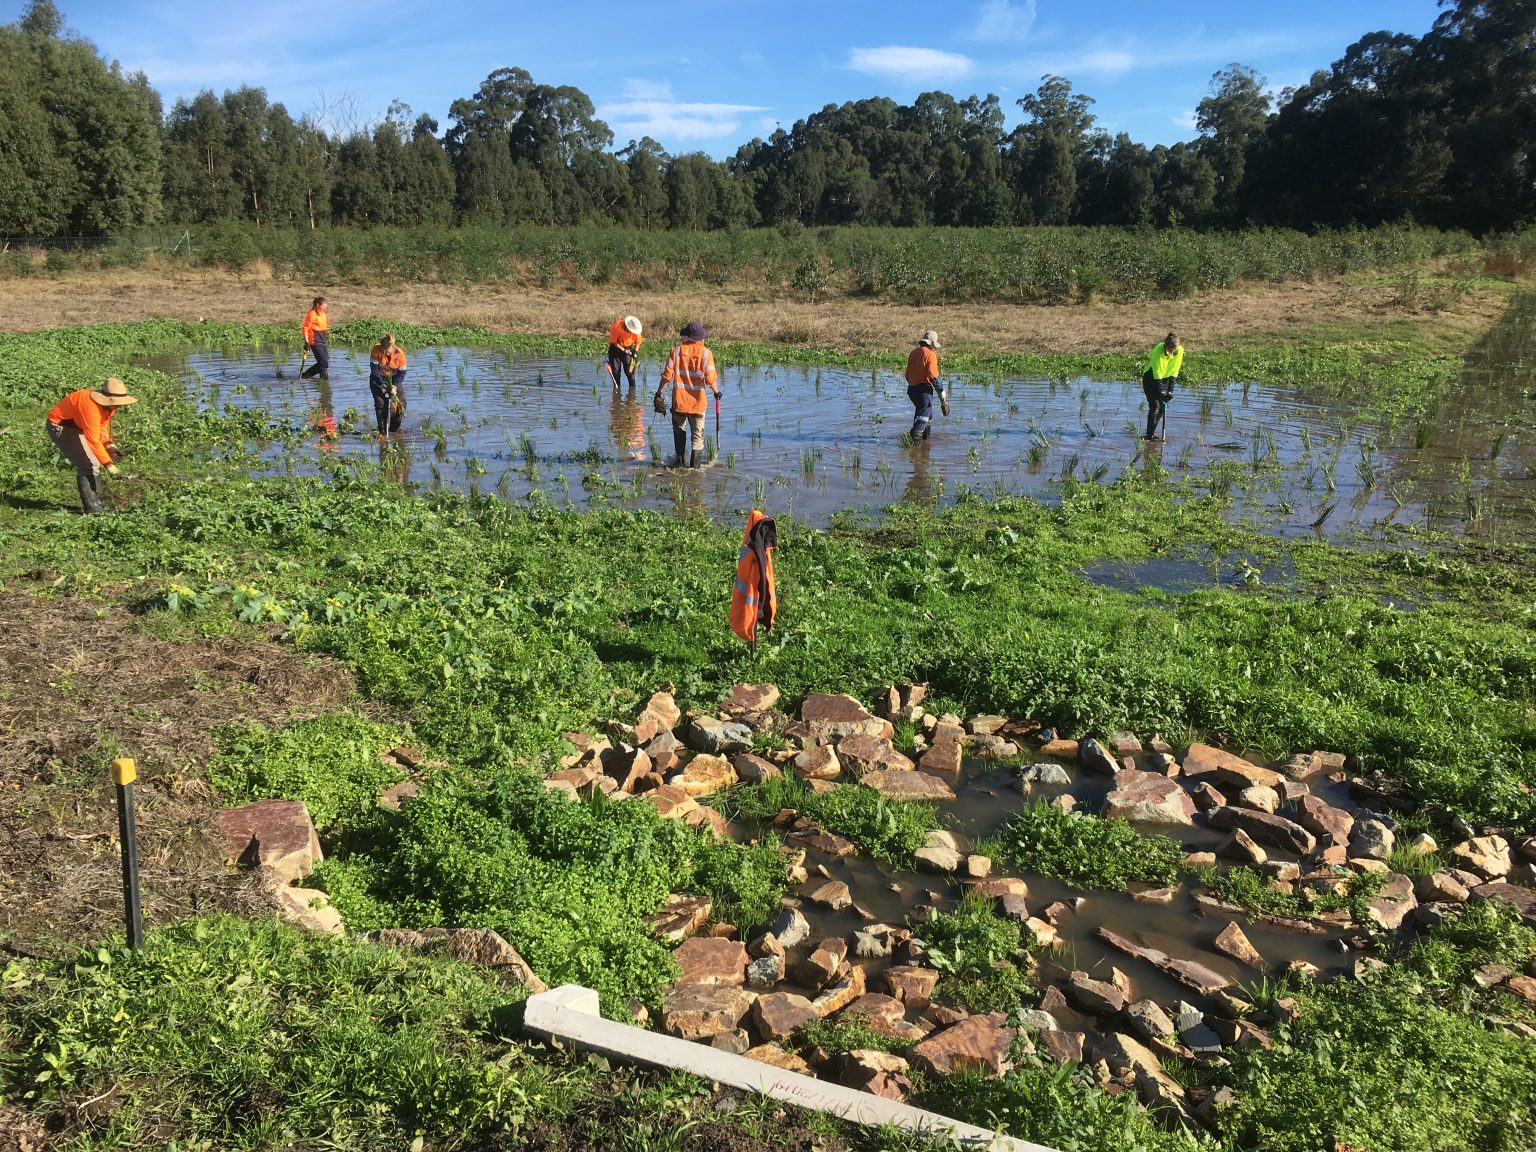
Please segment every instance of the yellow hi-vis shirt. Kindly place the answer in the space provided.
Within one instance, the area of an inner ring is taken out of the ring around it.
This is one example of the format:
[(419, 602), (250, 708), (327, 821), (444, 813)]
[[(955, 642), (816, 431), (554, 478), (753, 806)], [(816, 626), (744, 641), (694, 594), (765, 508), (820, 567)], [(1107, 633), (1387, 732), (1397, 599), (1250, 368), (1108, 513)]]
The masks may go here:
[(1152, 349), (1145, 371), (1150, 372), (1154, 381), (1177, 377), (1180, 372), (1185, 348), (1182, 343), (1178, 347), (1171, 355), (1165, 352), (1163, 341)]

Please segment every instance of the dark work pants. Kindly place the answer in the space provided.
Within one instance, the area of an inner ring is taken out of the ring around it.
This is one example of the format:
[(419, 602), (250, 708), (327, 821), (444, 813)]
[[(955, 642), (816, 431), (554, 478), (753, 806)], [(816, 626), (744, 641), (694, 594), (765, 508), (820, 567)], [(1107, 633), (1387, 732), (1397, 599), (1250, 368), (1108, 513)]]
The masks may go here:
[(621, 374), (627, 376), (629, 390), (634, 390), (636, 384), (635, 373), (635, 359), (631, 352), (615, 344), (610, 344), (608, 351), (608, 364), (614, 388), (619, 389)]
[(77, 478), (77, 489), (81, 499), (83, 509), (86, 514), (99, 514), (104, 511), (100, 486), (100, 465), (90, 450), (79, 428), (72, 422), (67, 421), (61, 424), (47, 422), (46, 427), (49, 438), (75, 469)]
[(914, 406), (914, 419), (910, 434), (914, 440), (928, 439), (932, 417), (935, 394), (933, 387), (929, 385), (913, 385), (908, 387), (908, 396)]
[(1168, 382), (1155, 380), (1149, 375), (1144, 375), (1142, 382), (1143, 389), (1148, 405), (1148, 413), (1145, 439), (1152, 439), (1158, 430), (1159, 422), (1165, 418), (1167, 402), (1171, 398), (1172, 388)]
[(379, 435), (388, 435), (399, 431), (406, 411), (405, 396), (399, 389), (406, 375), (406, 369), (397, 370), (393, 375), (393, 403), (391, 403), (391, 385), (377, 369), (370, 369), (369, 385), (374, 404)]
[(317, 377), (328, 378), (329, 360), (326, 333), (318, 332), (314, 337), (311, 347), (314, 363), (300, 374), (305, 379)]

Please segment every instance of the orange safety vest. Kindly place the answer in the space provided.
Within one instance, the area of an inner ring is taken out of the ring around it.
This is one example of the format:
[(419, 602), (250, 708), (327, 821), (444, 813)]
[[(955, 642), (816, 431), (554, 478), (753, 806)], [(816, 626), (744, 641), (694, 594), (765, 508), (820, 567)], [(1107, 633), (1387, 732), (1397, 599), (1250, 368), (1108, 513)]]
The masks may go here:
[(932, 348), (925, 345), (918, 345), (909, 355), (905, 376), (910, 387), (933, 386), (939, 378), (939, 367), (938, 356)]
[(110, 422), (116, 407), (103, 407), (94, 401), (91, 389), (81, 389), (69, 394), (58, 402), (47, 414), (48, 422), (54, 424), (71, 423), (79, 430), (92, 455), (104, 467), (112, 463), (108, 447), (114, 442), (110, 430)]
[(637, 350), (643, 342), (643, 337), (629, 331), (621, 318), (614, 323), (609, 332), (609, 343), (620, 348), (633, 348)]
[(712, 354), (702, 342), (690, 341), (673, 347), (664, 367), (661, 378), (663, 385), (673, 383), (672, 410), (676, 414), (701, 415), (707, 412), (708, 404), (706, 390), (713, 390), (718, 396), (717, 375)]
[(313, 345), (315, 333), (323, 333), (327, 331), (329, 326), (328, 317), (324, 309), (311, 309), (306, 315), (302, 323), (301, 334), (304, 344)]
[(388, 354), (384, 353), (382, 344), (377, 344), (373, 347), (370, 358), (373, 364), (377, 366), (384, 372), (393, 372), (406, 369), (407, 363), (404, 351), (397, 343)]
[(749, 515), (737, 563), (730, 615), (731, 630), (755, 648), (757, 628), (760, 622), (764, 630), (771, 631), (777, 612), (773, 557), (776, 546), (776, 527), (775, 520), (755, 508)]

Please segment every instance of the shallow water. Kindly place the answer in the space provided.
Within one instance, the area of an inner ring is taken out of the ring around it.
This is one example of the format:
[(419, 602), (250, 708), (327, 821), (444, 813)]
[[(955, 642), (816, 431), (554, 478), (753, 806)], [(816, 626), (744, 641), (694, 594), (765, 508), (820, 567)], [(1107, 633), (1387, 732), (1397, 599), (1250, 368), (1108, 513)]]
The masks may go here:
[(1064, 479), (1112, 481), (1128, 470), (1193, 479), (1233, 498), (1233, 511), (1280, 535), (1373, 531), (1390, 524), (1428, 524), (1440, 529), (1529, 534), (1536, 491), (1536, 420), (1528, 393), (1530, 324), (1517, 316), (1469, 367), (1465, 385), (1432, 422), (1385, 426), (1346, 400), (1313, 398), (1297, 390), (1240, 383), (1201, 385), (1180, 391), (1170, 408), (1167, 443), (1143, 444), (1144, 407), (1139, 382), (1013, 378), (986, 382), (951, 381), (952, 416), (936, 416), (932, 439), (914, 446), (905, 440), (912, 413), (899, 373), (777, 367), (724, 368), (718, 442), (714, 412), (705, 419), (712, 465), (696, 471), (664, 468), (672, 444), (669, 420), (650, 411), (659, 366), (644, 362), (637, 391), (615, 392), (605, 370), (590, 361), (514, 355), (497, 349), (415, 348), (403, 390), (410, 408), (402, 434), (384, 442), (374, 435), (364, 353), (337, 349), (329, 383), (297, 380), (297, 355), (270, 351), (208, 352), (154, 363), (185, 378), (194, 395), (212, 407), (256, 408), (296, 428), (339, 422), (342, 435), (265, 453), (266, 467), (277, 473), (312, 473), (324, 457), (373, 466), (403, 485), (497, 493), (513, 503), (537, 496), (564, 507), (683, 508), (727, 516), (755, 506), (820, 525), (842, 510), (875, 510), (897, 500), (948, 504), (962, 493), (1056, 498)]

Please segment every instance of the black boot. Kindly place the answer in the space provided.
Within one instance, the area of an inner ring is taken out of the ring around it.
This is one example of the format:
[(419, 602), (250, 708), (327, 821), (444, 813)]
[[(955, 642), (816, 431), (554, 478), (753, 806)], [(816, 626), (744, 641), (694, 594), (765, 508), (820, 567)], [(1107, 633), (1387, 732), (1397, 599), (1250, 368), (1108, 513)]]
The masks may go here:
[(689, 468), (696, 468), (700, 467), (700, 453), (696, 450), (691, 453), (689, 464)]
[(96, 476), (84, 473), (77, 473), (77, 487), (81, 500), (84, 513), (88, 515), (102, 514), (104, 509)]
[(687, 445), (687, 430), (674, 428), (674, 442), (675, 454), (673, 467), (682, 467), (686, 461), (685, 453)]

